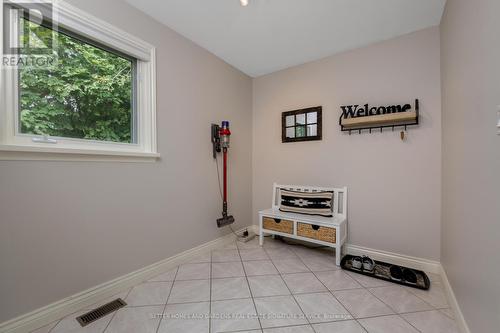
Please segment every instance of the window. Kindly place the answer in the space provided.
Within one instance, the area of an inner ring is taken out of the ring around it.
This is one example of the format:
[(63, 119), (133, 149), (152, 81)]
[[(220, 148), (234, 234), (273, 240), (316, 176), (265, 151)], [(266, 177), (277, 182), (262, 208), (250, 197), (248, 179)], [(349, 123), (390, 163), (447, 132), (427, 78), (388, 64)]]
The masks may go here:
[(1, 116), (5, 121), (0, 126), (0, 159), (6, 156), (11, 157), (16, 149), (25, 157), (27, 152), (57, 154), (102, 155), (156, 158), (155, 99), (154, 63), (155, 56), (153, 47), (65, 3), (58, 3), (57, 7), (40, 6), (34, 9), (7, 5), (3, 7), (4, 27), (16, 47), (15, 62), (9, 63), (6, 52), (2, 52), (3, 58), (2, 79), (5, 83), (1, 91), (4, 95)]
[[(128, 143), (136, 142), (134, 130), (135, 116), (135, 72), (136, 60), (112, 50), (87, 42), (81, 37), (60, 30), (54, 34), (57, 41), (58, 64), (52, 69), (38, 69), (20, 64), (18, 85), (19, 93), (18, 113), (19, 133), (31, 135)], [(21, 18), (21, 29), (25, 31), (22, 36), (41, 41), (45, 36), (53, 35), (50, 29), (34, 24), (25, 18)]]
[(282, 139), (283, 143), (290, 142), (322, 140), (322, 107), (313, 107), (315, 108), (310, 108), (286, 112), (282, 113)]

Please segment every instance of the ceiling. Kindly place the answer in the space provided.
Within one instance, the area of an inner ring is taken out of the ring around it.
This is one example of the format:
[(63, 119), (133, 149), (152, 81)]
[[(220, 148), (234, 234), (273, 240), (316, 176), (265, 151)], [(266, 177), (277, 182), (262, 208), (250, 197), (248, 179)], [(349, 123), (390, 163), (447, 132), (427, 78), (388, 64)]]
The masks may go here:
[(248, 7), (242, 7), (239, 0), (125, 0), (129, 3), (163, 23), (252, 77), (259, 76), (387, 39), (439, 24), (441, 19), (446, 0), (250, 0)]

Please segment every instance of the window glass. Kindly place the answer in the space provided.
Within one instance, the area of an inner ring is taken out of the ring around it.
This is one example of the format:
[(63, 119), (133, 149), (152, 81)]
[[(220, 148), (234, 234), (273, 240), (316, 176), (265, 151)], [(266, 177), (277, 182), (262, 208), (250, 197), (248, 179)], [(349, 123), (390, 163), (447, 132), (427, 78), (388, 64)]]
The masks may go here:
[(19, 132), (23, 134), (126, 143), (135, 143), (134, 124), (135, 120), (134, 111), (135, 68), (136, 60), (99, 46), (85, 42), (83, 38), (64, 32), (55, 32), (48, 28), (36, 25), (25, 19), (21, 19), (22, 32), (20, 36), (25, 45), (45, 39), (54, 34), (57, 41), (58, 65), (50, 69), (43, 68), (19, 67)]
[(307, 136), (317, 136), (317, 125), (308, 125), (307, 128)]
[(305, 125), (306, 121), (306, 115), (304, 114), (297, 114), (296, 117), (296, 123), (299, 125)]
[(307, 113), (307, 123), (309, 124), (313, 124), (317, 123), (317, 112), (309, 112), (311, 113)]
[(296, 131), (296, 137), (300, 138), (301, 137), (305, 137), (306, 135), (306, 126), (297, 126), (295, 127)]

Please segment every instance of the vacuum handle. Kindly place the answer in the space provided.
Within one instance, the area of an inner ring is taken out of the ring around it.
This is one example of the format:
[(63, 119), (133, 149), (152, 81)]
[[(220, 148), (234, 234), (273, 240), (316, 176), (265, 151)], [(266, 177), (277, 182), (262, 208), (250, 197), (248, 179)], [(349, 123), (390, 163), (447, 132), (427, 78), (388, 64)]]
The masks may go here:
[(213, 158), (216, 159), (216, 154), (221, 152), (220, 133), (219, 135), (220, 129), (219, 125), (215, 124), (212, 124), (211, 127), (211, 139), (213, 147)]

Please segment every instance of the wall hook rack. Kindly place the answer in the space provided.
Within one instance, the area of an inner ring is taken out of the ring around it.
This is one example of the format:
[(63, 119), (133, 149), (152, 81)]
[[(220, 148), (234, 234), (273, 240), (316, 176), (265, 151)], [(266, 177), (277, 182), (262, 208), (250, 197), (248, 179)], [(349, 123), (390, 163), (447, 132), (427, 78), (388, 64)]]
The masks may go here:
[(343, 111), (339, 121), (342, 131), (348, 131), (350, 136), (352, 131), (356, 131), (360, 134), (365, 130), (369, 130), (370, 135), (373, 129), (380, 129), (381, 134), (385, 128), (392, 128), (392, 132), (398, 127), (404, 127), (405, 132), (409, 126), (414, 126), (419, 125), (420, 112), (419, 99), (416, 98), (414, 108), (411, 104), (401, 105), (395, 105), (375, 107), (370, 107), (368, 103), (361, 107), (358, 105), (342, 106), (341, 108)]

